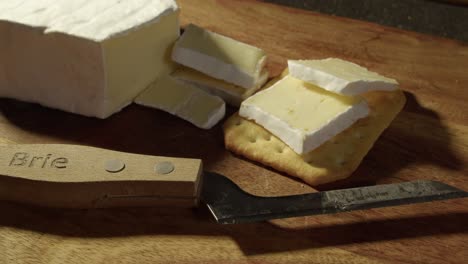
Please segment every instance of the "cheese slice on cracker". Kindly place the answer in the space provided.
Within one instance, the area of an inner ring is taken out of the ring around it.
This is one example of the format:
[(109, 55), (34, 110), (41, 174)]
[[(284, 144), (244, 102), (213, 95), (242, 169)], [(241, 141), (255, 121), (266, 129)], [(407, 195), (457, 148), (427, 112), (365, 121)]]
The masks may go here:
[(354, 63), (336, 58), (329, 58), (321, 60), (288, 60), (288, 66), (290, 75), (294, 77), (318, 86), (329, 91), (345, 95), (352, 96), (358, 95), (370, 91), (380, 90), (383, 91), (393, 91), (399, 88), (396, 80), (380, 75)]
[(265, 128), (284, 142), (298, 154), (303, 154), (311, 151), (350, 126), (359, 119), (368, 115), (369, 111), (366, 101), (359, 97), (353, 97), (345, 96), (333, 93), (288, 75), (270, 87), (250, 97), (242, 103), (239, 111), (239, 115), (247, 119), (252, 120)]
[[(225, 147), (240, 155), (301, 179), (311, 185), (324, 184), (349, 177), (356, 169), (378, 138), (402, 109), (406, 100), (402, 91), (398, 89), (394, 91), (374, 91), (361, 94), (366, 101), (370, 111), (368, 116), (357, 121), (351, 126), (315, 149), (302, 155), (298, 154), (281, 140), (260, 125), (241, 117), (237, 113), (230, 117), (224, 124)], [(288, 71), (286, 70), (281, 77), (287, 76)]]

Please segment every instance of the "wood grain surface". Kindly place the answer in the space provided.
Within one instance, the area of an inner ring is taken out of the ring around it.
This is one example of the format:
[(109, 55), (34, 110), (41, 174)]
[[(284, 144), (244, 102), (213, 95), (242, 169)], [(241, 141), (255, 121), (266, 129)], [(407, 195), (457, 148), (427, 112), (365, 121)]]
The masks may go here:
[[(0, 203), (0, 263), (282, 263), (462, 263), (468, 259), (468, 200), (454, 200), (313, 217), (305, 217), (238, 225), (219, 225), (214, 223), (206, 209), (157, 209), (61, 210), (47, 209), (4, 202)], [(439, 180), (468, 190), (468, 108), (468, 49), (467, 44), (361, 22), (246, 0), (179, 0), (183, 25), (191, 22), (262, 48), (271, 56), (268, 65), (273, 77), (283, 70), (288, 59), (337, 57), (355, 62), (399, 81), (408, 101), (404, 110), (384, 133), (358, 169), (350, 179), (316, 188), (326, 189), (423, 179)], [(302, 193), (314, 191), (310, 186), (230, 153), (224, 149), (220, 124), (208, 132), (160, 111), (133, 105), (106, 120), (87, 118), (10, 100), (2, 99), (0, 103), (0, 143), (74, 143), (142, 154), (204, 159), (205, 169), (221, 173), (231, 178), (248, 192), (267, 196)]]

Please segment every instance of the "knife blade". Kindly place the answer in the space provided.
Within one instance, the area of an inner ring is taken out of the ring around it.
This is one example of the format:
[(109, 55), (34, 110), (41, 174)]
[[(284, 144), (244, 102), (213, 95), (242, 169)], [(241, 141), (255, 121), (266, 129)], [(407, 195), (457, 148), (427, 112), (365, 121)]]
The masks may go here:
[(297, 195), (277, 197), (259, 197), (246, 193), (226, 177), (212, 172), (205, 172), (203, 190), (201, 196), (215, 218), (219, 223), (228, 224), (241, 223), (302, 216), (326, 214), (331, 214), (350, 211), (402, 205), (440, 200), (468, 197), (468, 193), (452, 186), (436, 181), (424, 180), (381, 185), (344, 189)]
[(202, 161), (198, 159), (188, 159), (142, 155), (120, 152), (85, 146), (54, 144), (15, 144), (0, 146), (0, 200), (5, 200), (48, 207), (69, 208), (98, 208), (121, 207), (164, 206), (195, 207), (205, 203), (218, 223), (229, 224), (311, 215), (328, 214), (382, 207), (468, 197), (468, 193), (452, 186), (436, 181), (418, 181), (327, 191), (307, 194), (277, 197), (259, 197), (247, 193), (226, 177), (213, 172), (202, 172)]

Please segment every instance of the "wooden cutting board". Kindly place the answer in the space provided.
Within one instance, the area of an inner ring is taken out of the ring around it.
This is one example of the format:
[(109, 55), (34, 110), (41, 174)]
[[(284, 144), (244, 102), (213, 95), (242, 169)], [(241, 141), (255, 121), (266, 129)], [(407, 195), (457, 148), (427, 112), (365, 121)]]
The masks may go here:
[[(304, 263), (460, 263), (468, 259), (468, 199), (454, 200), (317, 217), (305, 217), (239, 225), (219, 225), (214, 223), (206, 210), (158, 209), (82, 210), (52, 210), (1, 202), (0, 207), (0, 263)], [(179, 0), (183, 25), (191, 22), (262, 48), (270, 55), (269, 68), (274, 77), (285, 68), (287, 59), (338, 57), (352, 61), (400, 81), (408, 101), (404, 110), (381, 137), (358, 169), (350, 179), (317, 188), (325, 189), (424, 179), (438, 180), (468, 190), (468, 71), (468, 46), (464, 43), (404, 31), (353, 20), (334, 17), (247, 0)], [(227, 152), (224, 148), (221, 125), (209, 131), (198, 129), (185, 122), (160, 111), (132, 106), (106, 120), (86, 118), (29, 104), (1, 99), (0, 104), (0, 137), (15, 143), (74, 143), (142, 154), (202, 158), (207, 169), (229, 176), (248, 192), (265, 196), (304, 193), (315, 190), (301, 182)]]

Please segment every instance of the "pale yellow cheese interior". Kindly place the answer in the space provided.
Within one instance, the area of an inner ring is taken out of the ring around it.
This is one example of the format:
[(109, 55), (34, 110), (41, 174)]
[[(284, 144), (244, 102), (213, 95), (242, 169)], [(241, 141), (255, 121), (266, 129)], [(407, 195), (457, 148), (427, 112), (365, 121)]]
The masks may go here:
[(187, 103), (194, 94), (194, 90), (187, 86), (181, 85), (175, 81), (171, 78), (163, 77), (153, 84), (136, 98), (135, 102), (142, 105), (150, 106), (158, 108), (170, 113), (174, 114), (178, 112), (181, 107)]
[[(214, 97), (206, 93), (199, 93), (196, 97), (192, 97), (187, 103), (185, 107), (179, 110), (179, 115), (184, 116), (189, 116), (192, 122), (196, 124), (205, 124), (210, 122), (210, 118), (215, 114), (213, 113), (223, 105), (223, 101), (218, 97)], [(221, 115), (224, 116), (224, 113)]]
[(362, 98), (344, 96), (333, 93), (295, 78), (288, 76), (271, 88), (263, 91), (255, 96), (249, 98), (244, 102), (247, 104), (252, 104), (273, 116), (287, 123), (293, 128), (306, 132), (317, 130), (326, 124), (340, 114), (344, 112), (354, 105), (362, 101)]
[[(207, 75), (187, 67), (179, 66), (171, 75), (175, 78), (192, 84), (214, 95), (220, 96), (224, 100), (229, 104), (234, 106), (239, 107), (240, 103), (247, 98), (256, 92), (260, 87), (260, 86), (248, 89), (229, 83), (225, 81), (213, 78)], [(268, 72), (265, 72), (265, 78), (269, 77), (268, 76)]]
[(197, 83), (204, 84), (210, 87), (215, 87), (220, 90), (224, 90), (227, 93), (240, 96), (247, 91), (245, 88), (229, 83), (225, 81), (213, 78), (207, 75), (190, 68), (182, 66), (179, 66), (172, 74), (173, 77), (186, 81), (192, 81)]
[(211, 95), (191, 85), (186, 84), (169, 76), (164, 76), (158, 80), (136, 98), (135, 101), (138, 104), (163, 110), (186, 120), (202, 128), (209, 128), (216, 124), (225, 115), (225, 103), (221, 98)]

